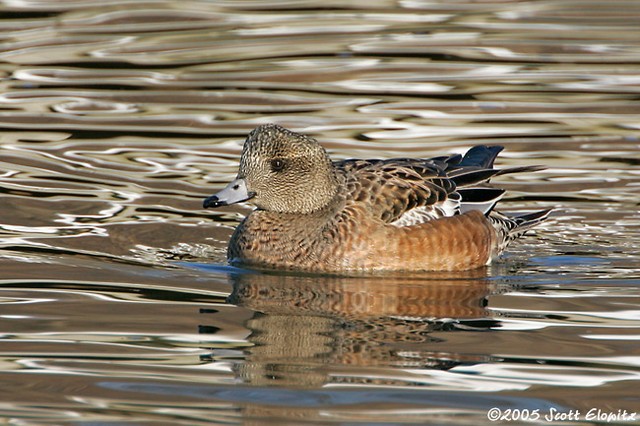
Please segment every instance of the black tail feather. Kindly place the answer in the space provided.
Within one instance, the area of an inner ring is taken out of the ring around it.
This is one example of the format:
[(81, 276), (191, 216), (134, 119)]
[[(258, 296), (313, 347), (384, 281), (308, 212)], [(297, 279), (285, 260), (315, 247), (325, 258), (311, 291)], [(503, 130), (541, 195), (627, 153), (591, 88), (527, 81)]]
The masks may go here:
[(492, 168), (494, 161), (498, 155), (505, 147), (497, 145), (495, 146), (477, 145), (468, 150), (461, 162), (457, 165), (465, 167), (469, 167)]
[[(493, 164), (499, 153), (503, 150), (503, 146), (493, 146), (477, 145), (468, 150), (462, 159), (457, 162), (455, 161), (447, 162), (447, 175), (460, 187), (468, 186), (489, 181), (492, 177), (501, 175), (524, 172), (532, 172), (545, 169), (545, 167), (537, 165), (529, 166), (512, 167), (503, 169), (494, 169)], [(457, 157), (453, 155), (451, 158)]]
[(495, 176), (514, 173), (529, 172), (533, 172), (538, 171), (545, 170), (547, 167), (540, 165), (532, 165), (530, 166), (524, 166), (507, 168), (498, 170), (498, 171)]
[(498, 174), (501, 170), (491, 169), (474, 169), (470, 170), (464, 169), (461, 169), (454, 171), (449, 174), (451, 178), (459, 188), (460, 187), (468, 186), (488, 181), (492, 177)]

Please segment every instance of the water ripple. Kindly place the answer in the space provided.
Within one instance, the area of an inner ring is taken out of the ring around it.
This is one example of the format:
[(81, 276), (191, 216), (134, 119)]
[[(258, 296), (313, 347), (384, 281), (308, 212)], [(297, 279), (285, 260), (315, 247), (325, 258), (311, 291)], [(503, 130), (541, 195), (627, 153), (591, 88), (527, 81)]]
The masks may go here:
[[(418, 0), (353, 2), (304, 0), (188, 2), (135, 0), (52, 2), (17, 0), (5, 2), (0, 23), (0, 104), (0, 306), (0, 380), (10, 392), (0, 405), (3, 418), (12, 423), (119, 422), (143, 421), (172, 424), (241, 423), (249, 421), (368, 423), (485, 423), (489, 407), (540, 410), (636, 409), (639, 364), (634, 345), (638, 340), (640, 141), (638, 1), (440, 2)], [(252, 207), (246, 204), (205, 212), (201, 201), (235, 177), (244, 138), (255, 126), (272, 121), (317, 138), (335, 159), (420, 157), (463, 152), (474, 144), (505, 145), (497, 166), (547, 165), (546, 171), (495, 178), (507, 192), (499, 207), (510, 213), (555, 208), (551, 219), (514, 245), (494, 266), (467, 274), (361, 277), (315, 277), (250, 271), (226, 265), (226, 247), (234, 228)]]

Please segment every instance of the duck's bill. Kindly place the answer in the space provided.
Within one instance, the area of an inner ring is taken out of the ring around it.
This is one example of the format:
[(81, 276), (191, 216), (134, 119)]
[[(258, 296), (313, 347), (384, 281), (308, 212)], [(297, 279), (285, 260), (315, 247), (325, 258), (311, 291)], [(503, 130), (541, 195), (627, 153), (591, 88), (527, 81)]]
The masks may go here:
[(229, 205), (245, 201), (255, 196), (255, 193), (249, 192), (244, 179), (236, 179), (230, 183), (223, 189), (219, 192), (205, 199), (203, 205), (204, 208), (215, 208)]

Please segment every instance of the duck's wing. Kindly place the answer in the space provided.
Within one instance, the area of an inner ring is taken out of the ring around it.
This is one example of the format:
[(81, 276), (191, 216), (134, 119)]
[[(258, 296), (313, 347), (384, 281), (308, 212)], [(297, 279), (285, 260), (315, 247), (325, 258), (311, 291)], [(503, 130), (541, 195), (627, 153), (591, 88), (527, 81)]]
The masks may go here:
[(478, 145), (472, 148), (463, 156), (459, 155), (444, 156), (427, 159), (355, 160), (345, 160), (334, 164), (347, 175), (347, 188), (350, 198), (358, 202), (366, 204), (373, 214), (385, 222), (397, 226), (409, 226), (444, 217), (448, 217), (477, 210), (486, 215), (490, 213), (495, 205), (504, 194), (504, 190), (492, 188), (486, 185), (493, 176), (515, 172), (539, 170), (538, 166), (497, 169), (493, 168), (493, 162), (503, 147)]
[(350, 199), (363, 205), (370, 210), (372, 214), (387, 223), (397, 226), (408, 226), (459, 213), (461, 197), (456, 191), (456, 183), (446, 175), (447, 162), (436, 159), (392, 159), (390, 160), (346, 160), (335, 164), (337, 168), (343, 169), (347, 178), (347, 189)]

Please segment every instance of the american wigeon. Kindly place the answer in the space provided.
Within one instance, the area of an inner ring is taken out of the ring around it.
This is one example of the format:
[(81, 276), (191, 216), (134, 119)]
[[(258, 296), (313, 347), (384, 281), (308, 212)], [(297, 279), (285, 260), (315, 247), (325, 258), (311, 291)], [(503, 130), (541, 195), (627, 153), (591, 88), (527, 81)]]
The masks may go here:
[(550, 210), (510, 218), (492, 209), (505, 191), (487, 187), (486, 182), (496, 175), (541, 169), (538, 165), (498, 170), (492, 164), (503, 146), (475, 146), (465, 154), (422, 159), (350, 160), (332, 162), (325, 150), (315, 139), (272, 124), (258, 126), (247, 136), (242, 153), (237, 178), (219, 192), (204, 201), (204, 208), (224, 206), (248, 200), (257, 206), (236, 229), (230, 241), (227, 254), (230, 262), (251, 267), (323, 272), (372, 271), (451, 271), (472, 269), (487, 265), (501, 253), (510, 242), (547, 217)]

